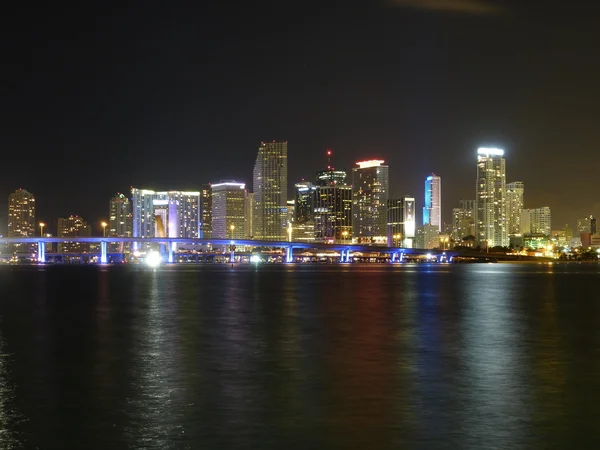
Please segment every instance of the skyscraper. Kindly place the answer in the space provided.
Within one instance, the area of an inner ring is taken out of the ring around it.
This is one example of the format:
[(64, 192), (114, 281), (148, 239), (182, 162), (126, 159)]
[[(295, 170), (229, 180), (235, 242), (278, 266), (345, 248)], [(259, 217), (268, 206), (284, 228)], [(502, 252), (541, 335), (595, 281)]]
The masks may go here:
[(534, 209), (523, 210), (528, 212), (529, 216), (530, 234), (542, 234), (546, 236), (551, 236), (551, 211), (549, 207), (542, 207)]
[(160, 217), (167, 237), (176, 237), (195, 238), (199, 237), (200, 215), (200, 192), (189, 192), (175, 191), (157, 192), (150, 190), (132, 188), (132, 204), (133, 222), (132, 233), (133, 237), (156, 237), (156, 218)]
[(259, 147), (253, 173), (254, 212), (253, 217), (253, 235), (255, 239), (270, 240), (285, 240), (287, 232), (287, 152), (288, 146), (287, 142), (274, 142), (262, 143)]
[[(109, 208), (109, 227), (108, 236), (117, 237), (132, 237), (132, 213), (130, 200), (122, 194), (118, 194), (112, 198), (111, 197)], [(128, 252), (130, 246), (123, 243), (110, 243), (110, 251), (115, 252), (124, 253)]]
[(506, 165), (503, 150), (494, 148), (478, 148), (476, 195), (477, 204), (476, 215), (476, 238), (479, 243), (486, 246), (509, 246), (508, 232), (506, 220)]
[(414, 212), (415, 206), (415, 198), (406, 196), (401, 198), (389, 199), (387, 205), (387, 216), (388, 246), (398, 247), (413, 248), (415, 243), (415, 216)]
[(357, 162), (358, 167), (353, 168), (353, 236), (361, 243), (385, 243), (387, 239), (387, 211), (389, 169), (382, 159)]
[(209, 239), (212, 238), (212, 192), (210, 184), (203, 184), (201, 188), (201, 195), (200, 200), (201, 204), (200, 208), (201, 212), (201, 218), (199, 238), (200, 237)]
[[(80, 216), (76, 215), (72, 215), (67, 218), (59, 218), (57, 224), (57, 233), (58, 237), (87, 237), (91, 236), (91, 228), (87, 222)], [(58, 253), (84, 253), (90, 251), (90, 244), (86, 243), (77, 243), (70, 242), (66, 243), (58, 243)]]
[(507, 183), (506, 196), (507, 226), (509, 235), (521, 234), (521, 214), (524, 207), (524, 183), (519, 181)]
[(425, 205), (423, 209), (423, 224), (429, 224), (437, 227), (440, 233), (442, 229), (441, 206), (441, 177), (433, 174), (426, 178), (425, 183)]
[(581, 219), (577, 219), (577, 234), (584, 233), (596, 234), (597, 228), (596, 222), (596, 218), (590, 215), (590, 216)]
[(352, 225), (353, 221), (352, 212), (352, 187), (346, 184), (346, 173), (341, 171), (326, 170), (317, 173), (317, 185), (314, 189), (312, 220), (314, 221), (314, 236), (316, 240), (324, 242), (349, 241), (352, 237)]
[(253, 225), (254, 203), (254, 194), (246, 191), (245, 212), (245, 232), (246, 238), (250, 239), (254, 236), (252, 234), (253, 232)]
[(228, 181), (215, 184), (212, 184), (212, 237), (215, 239), (244, 239), (246, 236), (246, 220), (245, 216), (246, 202), (246, 195), (245, 184), (232, 181)]
[(459, 208), (453, 208), (452, 239), (460, 245), (462, 242), (463, 238), (470, 236), (474, 237), (476, 233), (475, 228), (475, 222), (474, 218), (475, 212), (475, 200), (461, 200), (459, 203)]
[(35, 231), (36, 227), (35, 220), (35, 198), (31, 193), (23, 189), (19, 189), (8, 196), (8, 237), (31, 237), (35, 236)]
[(310, 182), (303, 182), (295, 183), (296, 192), (295, 197), (294, 220), (295, 224), (303, 224), (312, 221), (313, 219), (315, 196), (316, 187)]

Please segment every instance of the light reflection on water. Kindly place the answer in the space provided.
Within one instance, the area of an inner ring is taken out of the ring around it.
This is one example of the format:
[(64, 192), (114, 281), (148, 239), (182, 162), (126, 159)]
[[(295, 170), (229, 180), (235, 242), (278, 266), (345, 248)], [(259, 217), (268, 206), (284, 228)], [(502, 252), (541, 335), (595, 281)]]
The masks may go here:
[(164, 268), (155, 271), (137, 267), (0, 268), (0, 448), (276, 448), (466, 448), (598, 448), (600, 441), (596, 420), (600, 412), (600, 305), (596, 290), (599, 266), (566, 265), (540, 266), (493, 264), (456, 266), (355, 266), (297, 267), (292, 266)]

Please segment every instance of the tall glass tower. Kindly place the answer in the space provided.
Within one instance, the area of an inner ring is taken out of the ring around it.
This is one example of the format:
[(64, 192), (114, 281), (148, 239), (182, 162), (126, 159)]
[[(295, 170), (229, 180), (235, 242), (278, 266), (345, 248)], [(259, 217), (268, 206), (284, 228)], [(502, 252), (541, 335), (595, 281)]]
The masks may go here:
[(519, 181), (507, 183), (506, 198), (507, 224), (509, 235), (521, 234), (521, 215), (524, 208), (524, 183)]
[(425, 183), (425, 205), (423, 209), (423, 225), (429, 224), (437, 227), (439, 232), (442, 232), (441, 204), (441, 177), (433, 174), (426, 178)]
[(389, 167), (385, 165), (383, 159), (357, 162), (358, 167), (353, 168), (353, 218), (352, 222), (354, 239), (362, 243), (385, 243), (387, 239), (387, 203), (389, 192)]
[(287, 212), (287, 158), (288, 142), (263, 142), (259, 147), (253, 173), (254, 212), (253, 217), (253, 235), (255, 239), (270, 240), (286, 240)]
[(476, 216), (476, 238), (481, 245), (488, 246), (508, 246), (509, 242), (506, 215), (506, 164), (503, 150), (495, 148), (479, 148), (477, 153), (478, 157), (477, 166), (476, 199), (477, 203)]
[(35, 236), (35, 199), (33, 194), (23, 189), (19, 189), (8, 196), (8, 237), (31, 237)]

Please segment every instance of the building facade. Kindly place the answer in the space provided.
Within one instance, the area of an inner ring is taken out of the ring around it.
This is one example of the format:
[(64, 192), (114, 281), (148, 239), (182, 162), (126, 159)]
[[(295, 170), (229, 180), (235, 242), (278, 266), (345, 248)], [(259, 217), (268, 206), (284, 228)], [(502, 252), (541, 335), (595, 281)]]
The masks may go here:
[(475, 200), (460, 200), (459, 207), (453, 209), (453, 218), (451, 238), (453, 240), (460, 245), (465, 237), (471, 236), (475, 237), (476, 232), (475, 229)]
[(436, 226), (438, 229), (438, 233), (442, 231), (441, 199), (441, 177), (433, 174), (426, 178), (425, 183), (425, 192), (423, 212), (423, 224), (428, 224)]
[(358, 167), (353, 168), (353, 207), (352, 214), (353, 236), (358, 243), (385, 243), (387, 239), (387, 204), (389, 189), (389, 169), (382, 159), (356, 162)]
[(415, 244), (416, 225), (415, 220), (415, 198), (406, 195), (405, 197), (393, 199), (388, 199), (387, 206), (387, 240), (388, 246), (395, 247), (413, 248)]
[(552, 233), (551, 222), (551, 209), (548, 207), (543, 207), (539, 208), (526, 210), (529, 214), (529, 220), (530, 228), (529, 232), (533, 234), (541, 234), (545, 236), (550, 237)]
[(500, 246), (507, 247), (509, 243), (506, 215), (506, 163), (503, 150), (494, 148), (479, 148), (477, 154), (477, 167), (476, 196), (477, 205), (475, 222), (476, 226), (476, 238), (480, 245), (489, 247)]
[(313, 221), (314, 206), (316, 187), (310, 182), (300, 182), (295, 184), (295, 191), (294, 224), (301, 224)]
[(253, 235), (255, 239), (268, 240), (285, 240), (287, 232), (287, 160), (288, 142), (263, 142), (259, 147), (253, 173), (254, 210), (253, 217)]
[[(91, 226), (80, 216), (76, 215), (72, 215), (67, 218), (59, 218), (57, 224), (57, 233), (58, 237), (91, 237)], [(58, 253), (85, 253), (90, 251), (90, 244), (86, 243), (79, 243), (67, 242), (67, 243), (58, 243)]]
[(247, 194), (244, 183), (230, 182), (224, 182), (212, 185), (212, 238), (217, 239), (246, 239), (246, 200)]
[[(317, 186), (315, 192), (313, 216), (312, 221), (314, 228), (314, 239), (319, 242), (349, 242), (352, 238), (352, 226), (353, 222), (352, 211), (352, 187), (344, 185), (328, 185), (326, 186)], [(309, 225), (311, 220), (304, 223)]]
[(590, 215), (590, 216), (583, 218), (577, 220), (577, 234), (583, 233), (596, 234), (597, 231), (596, 218)]
[[(174, 237), (195, 238), (199, 237), (201, 220), (200, 211), (200, 192), (170, 191), (158, 192), (151, 190), (132, 188), (132, 237), (155, 237), (164, 231), (166, 237)], [(160, 223), (156, 223), (160, 216)]]
[(506, 194), (506, 204), (507, 220), (508, 234), (511, 235), (521, 234), (521, 215), (524, 208), (524, 183), (519, 181), (507, 183)]
[(210, 184), (205, 184), (201, 186), (200, 199), (200, 207), (201, 215), (199, 237), (211, 239), (212, 235), (212, 192)]
[(36, 232), (35, 211), (36, 213), (35, 198), (33, 194), (24, 189), (19, 189), (8, 196), (8, 237), (31, 237), (35, 236)]
[[(122, 194), (118, 194), (111, 199), (109, 205), (109, 225), (108, 236), (117, 237), (132, 237), (132, 220), (133, 220), (130, 200)], [(109, 252), (128, 253), (131, 245), (122, 243), (110, 243)]]

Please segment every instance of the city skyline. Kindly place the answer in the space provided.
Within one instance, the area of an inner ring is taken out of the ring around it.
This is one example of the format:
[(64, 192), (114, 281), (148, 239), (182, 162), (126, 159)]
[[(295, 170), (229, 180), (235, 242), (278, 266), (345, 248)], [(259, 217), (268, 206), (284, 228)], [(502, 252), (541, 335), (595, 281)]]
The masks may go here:
[[(529, 205), (551, 205), (556, 223), (573, 223), (574, 218), (600, 212), (597, 186), (593, 177), (580, 177), (577, 170), (565, 170), (565, 156), (577, 148), (577, 165), (595, 167), (600, 161), (595, 143), (600, 139), (595, 106), (600, 99), (600, 64), (595, 56), (598, 30), (588, 2), (572, 1), (566, 13), (556, 0), (540, 6), (512, 0), (502, 1), (501, 13), (482, 15), (404, 7), (385, 0), (370, 2), (352, 0), (336, 7), (294, 8), (295, 21), (288, 20), (290, 5), (242, 4), (240, 14), (233, 14), (225, 4), (208, 0), (198, 9), (170, 3), (163, 8), (124, 8), (93, 18), (97, 26), (90, 29), (80, 18), (85, 11), (76, 7), (63, 12), (53, 8), (32, 9), (12, 3), (6, 13), (8, 24), (2, 30), (11, 50), (7, 51), (2, 115), (5, 126), (0, 141), (9, 164), (0, 182), (0, 209), (5, 210), (7, 194), (22, 186), (40, 197), (37, 216), (52, 224), (59, 215), (75, 213), (88, 217), (93, 227), (105, 214), (102, 205), (116, 192), (128, 192), (130, 186), (147, 186), (155, 190), (198, 190), (202, 182), (236, 179), (251, 185), (249, 170), (255, 159), (255, 144), (266, 138), (290, 141), (289, 190), (297, 179), (312, 177), (314, 168), (321, 166), (323, 148), (331, 148), (336, 154), (336, 166), (349, 171), (356, 160), (382, 158), (394, 169), (389, 191), (394, 198), (410, 191), (421, 202), (417, 189), (423, 176), (434, 171), (444, 178), (445, 207), (472, 196), (472, 150), (481, 145), (505, 149), (512, 179), (525, 182)], [(253, 25), (268, 16), (276, 26), (261, 29)], [(444, 222), (450, 222), (449, 208), (444, 207)], [(6, 217), (1, 217), (0, 229), (6, 232)], [(70, 179), (70, 183), (57, 182), (57, 176)]]

